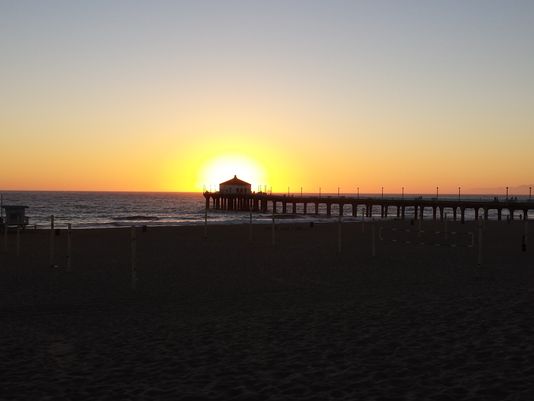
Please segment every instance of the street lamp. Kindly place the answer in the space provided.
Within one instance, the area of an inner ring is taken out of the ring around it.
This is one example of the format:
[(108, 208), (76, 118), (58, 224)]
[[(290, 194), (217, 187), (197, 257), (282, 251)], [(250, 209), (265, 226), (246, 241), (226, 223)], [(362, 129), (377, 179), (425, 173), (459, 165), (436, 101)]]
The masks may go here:
[(436, 198), (439, 198), (439, 188), (437, 185), (436, 190)]
[(532, 187), (529, 187), (529, 201), (531, 201), (532, 193)]
[(301, 194), (301, 198), (303, 195), (303, 190), (301, 186), (300, 190)]
[(461, 196), (461, 187), (458, 187), (458, 200), (460, 200)]
[(319, 198), (321, 198), (321, 187), (319, 187)]
[(402, 199), (404, 199), (404, 187), (402, 187)]
[(508, 200), (508, 194), (509, 188), (507, 185), (506, 190), (506, 200)]
[(340, 187), (338, 187), (338, 198), (340, 195)]
[(359, 200), (359, 187), (357, 187), (357, 197)]
[(381, 187), (381, 196), (383, 199), (384, 193), (384, 187)]

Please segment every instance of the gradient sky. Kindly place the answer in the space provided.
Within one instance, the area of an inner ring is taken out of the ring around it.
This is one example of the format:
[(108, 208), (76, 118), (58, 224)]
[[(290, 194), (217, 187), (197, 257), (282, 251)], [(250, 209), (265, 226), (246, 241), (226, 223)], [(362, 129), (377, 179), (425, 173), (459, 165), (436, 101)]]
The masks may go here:
[(301, 190), (314, 192), (321, 186), (323, 191), (364, 192), (399, 192), (402, 186), (412, 193), (455, 192), (460, 185), (466, 193), (532, 185), (534, 181), (534, 1), (272, 1), (46, 1), (0, 0), (0, 189), (195, 191), (217, 183), (219, 176), (233, 173), (258, 185), (272, 186), (274, 191)]

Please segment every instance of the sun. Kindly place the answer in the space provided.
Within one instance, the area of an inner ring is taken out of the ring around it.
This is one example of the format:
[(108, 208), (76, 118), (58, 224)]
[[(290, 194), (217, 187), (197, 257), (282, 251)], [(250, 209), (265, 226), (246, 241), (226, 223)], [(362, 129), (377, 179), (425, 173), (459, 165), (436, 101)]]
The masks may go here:
[(206, 190), (217, 191), (219, 184), (232, 178), (236, 175), (239, 178), (251, 184), (253, 192), (258, 186), (266, 184), (266, 178), (264, 170), (260, 164), (246, 156), (242, 155), (236, 155), (232, 154), (219, 156), (209, 161), (201, 170), (199, 177), (199, 184)]

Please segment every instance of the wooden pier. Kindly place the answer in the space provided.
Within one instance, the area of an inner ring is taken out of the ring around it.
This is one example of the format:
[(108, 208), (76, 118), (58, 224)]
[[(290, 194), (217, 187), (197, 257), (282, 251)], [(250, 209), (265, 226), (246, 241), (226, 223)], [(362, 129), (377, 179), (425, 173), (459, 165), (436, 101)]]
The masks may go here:
[(458, 200), (416, 197), (385, 198), (381, 197), (316, 196), (290, 196), (282, 194), (253, 193), (249, 194), (229, 194), (205, 191), (204, 195), (206, 202), (206, 209), (211, 209), (231, 211), (249, 211), (267, 213), (297, 214), (297, 205), (301, 205), (301, 214), (319, 215), (321, 204), (326, 211), (326, 216), (332, 216), (332, 206), (337, 205), (339, 215), (343, 216), (347, 205), (352, 217), (358, 217), (358, 210), (367, 217), (376, 216), (372, 212), (378, 208), (380, 212), (380, 217), (394, 216), (402, 219), (407, 218), (422, 219), (426, 210), (431, 209), (434, 220), (443, 220), (446, 213), (451, 213), (454, 220), (460, 219), (464, 223), (466, 210), (473, 209), (475, 219), (483, 218), (488, 221), (490, 209), (497, 211), (497, 220), (502, 220), (503, 211), (507, 212), (508, 219), (513, 220), (520, 212), (524, 218), (528, 218), (528, 212), (534, 209), (534, 201), (517, 200), (513, 199), (499, 200), (500, 199), (486, 200), (458, 199)]

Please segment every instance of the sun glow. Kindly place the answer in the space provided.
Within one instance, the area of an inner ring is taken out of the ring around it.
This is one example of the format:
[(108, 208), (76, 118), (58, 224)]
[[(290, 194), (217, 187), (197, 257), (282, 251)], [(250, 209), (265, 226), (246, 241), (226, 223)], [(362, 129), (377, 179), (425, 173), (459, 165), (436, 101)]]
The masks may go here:
[(219, 184), (232, 178), (236, 175), (238, 178), (250, 183), (253, 191), (260, 185), (265, 184), (265, 173), (263, 168), (256, 162), (243, 155), (224, 155), (216, 158), (211, 161), (202, 168), (199, 177), (200, 184), (207, 190), (214, 191), (218, 191)]

